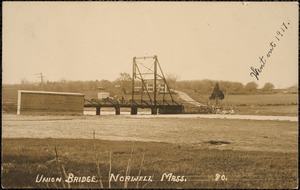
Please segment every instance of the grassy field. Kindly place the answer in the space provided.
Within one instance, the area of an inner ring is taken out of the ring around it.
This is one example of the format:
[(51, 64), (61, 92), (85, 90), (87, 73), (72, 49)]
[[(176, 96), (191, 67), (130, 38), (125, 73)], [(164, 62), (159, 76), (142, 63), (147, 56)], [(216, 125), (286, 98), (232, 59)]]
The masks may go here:
[(227, 95), (224, 100), (224, 104), (232, 104), (237, 105), (241, 104), (252, 105), (297, 105), (298, 103), (298, 94), (259, 94), (257, 95)]
[[(97, 157), (100, 163), (101, 177), (104, 187), (108, 189), (108, 180), (110, 164), (110, 151), (112, 152), (111, 167), (111, 173), (125, 175), (128, 164), (130, 161), (130, 176), (138, 176), (139, 172), (141, 176), (153, 176), (152, 182), (139, 182), (139, 188), (145, 187), (146, 188), (297, 188), (297, 175), (298, 169), (297, 153), (286, 153), (262, 151), (238, 151), (201, 148), (167, 143), (147, 142), (112, 141), (85, 139), (7, 139), (3, 138), (2, 181), (2, 186), (14, 188), (16, 187), (53, 188), (68, 186), (60, 182), (38, 183), (35, 181), (38, 174), (50, 177), (60, 177), (61, 175), (59, 168), (61, 164), (55, 161), (55, 155), (54, 147), (57, 147), (58, 158), (63, 161), (62, 163), (66, 173), (72, 173), (76, 176), (96, 176), (99, 181), (95, 157), (94, 141), (96, 146)], [(161, 178), (164, 173), (171, 173), (177, 176), (184, 176), (185, 182), (174, 182), (166, 180), (161, 181)], [(100, 188), (99, 182), (95, 183), (70, 183), (71, 187), (84, 188)], [(111, 188), (119, 188), (124, 187), (124, 182), (118, 181), (111, 181)], [(128, 182), (128, 188), (136, 188), (137, 182)], [(143, 154), (145, 159), (141, 168), (141, 163)], [(218, 174), (223, 175), (223, 178), (216, 178)], [(221, 146), (217, 144), (211, 143), (215, 146)]]
[[(100, 188), (99, 175), (106, 189), (109, 183), (110, 160), (111, 160), (111, 174), (125, 176), (130, 167), (130, 176), (149, 176), (153, 176), (152, 182), (140, 181), (139, 188), (154, 188), (296, 188), (298, 176), (298, 122), (284, 121), (267, 121), (224, 119), (180, 118), (146, 118), (122, 115), (116, 116), (27, 116), (8, 114), (2, 114), (2, 186), (14, 188), (19, 187), (46, 188), (54, 188), (67, 187), (68, 183), (56, 182), (36, 182), (38, 176), (64, 178), (64, 169), (67, 176), (70, 173), (80, 177), (87, 176), (96, 176), (98, 182), (82, 183), (70, 183), (70, 187), (85, 188)], [(111, 181), (111, 187), (116, 188), (126, 187), (131, 188), (137, 187), (137, 182), (130, 182), (126, 185), (122, 180)], [(177, 176), (183, 176), (186, 181), (178, 182), (165, 180), (161, 181), (162, 175), (171, 173)], [(99, 159), (100, 176), (98, 172), (96, 160)], [(93, 131), (95, 131), (95, 140), (93, 140)], [(141, 167), (143, 154), (145, 158)], [(54, 148), (55, 146), (57, 150), (57, 158)], [(110, 159), (110, 151), (112, 155), (112, 159)]]
[(225, 100), (221, 103), (227, 107), (234, 107), (237, 113), (241, 114), (254, 115), (269, 115), (282, 116), (280, 115), (287, 116), (298, 116), (298, 94), (267, 94), (265, 95), (228, 95)]
[[(298, 94), (264, 94), (242, 95), (233, 95), (225, 95), (225, 100), (219, 101), (219, 105), (224, 107), (226, 109), (234, 109), (237, 114), (248, 115), (264, 115), (287, 116), (298, 116)], [(208, 104), (210, 94), (204, 95), (200, 94), (196, 94), (195, 92), (190, 91), (188, 94), (195, 100), (200, 102), (204, 104)]]
[[(287, 94), (279, 93), (277, 94), (242, 94), (238, 95), (232, 94), (225, 94), (225, 99), (219, 102), (226, 105), (298, 105), (298, 94)], [(199, 102), (204, 103), (208, 101), (211, 94), (204, 94), (196, 93), (192, 91), (187, 91), (186, 93), (194, 99)]]

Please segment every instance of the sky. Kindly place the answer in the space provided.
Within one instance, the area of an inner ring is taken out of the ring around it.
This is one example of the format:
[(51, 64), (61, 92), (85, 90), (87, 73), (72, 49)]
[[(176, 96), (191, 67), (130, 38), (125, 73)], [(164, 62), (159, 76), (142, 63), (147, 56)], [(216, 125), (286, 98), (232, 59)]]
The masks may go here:
[[(177, 76), (179, 80), (200, 80), (204, 79), (223, 80), (246, 83), (254, 81), (261, 87), (268, 82), (273, 83), (276, 88), (283, 88), (298, 84), (298, 2), (259, 2), (248, 3), (238, 2), (232, 3), (224, 2), (79, 2), (3, 2), (2, 55), (2, 84), (13, 84), (20, 83), (22, 79), (34, 82), (40, 82), (37, 73), (43, 73), (45, 80), (56, 81), (63, 79), (68, 80), (116, 80), (121, 72), (126, 72), (131, 74), (133, 57), (139, 57), (156, 55), (165, 74)], [(263, 63), (259, 59), (262, 55), (266, 60), (257, 80), (251, 73), (251, 67), (259, 69)], [(276, 47), (271, 47), (270, 42), (275, 43)]]

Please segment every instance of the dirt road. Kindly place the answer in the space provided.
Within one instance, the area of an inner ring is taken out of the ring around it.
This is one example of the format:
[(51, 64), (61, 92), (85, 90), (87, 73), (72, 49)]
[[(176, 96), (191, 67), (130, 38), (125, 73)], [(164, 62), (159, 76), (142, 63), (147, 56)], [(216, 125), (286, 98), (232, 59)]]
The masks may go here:
[(189, 103), (196, 106), (205, 106), (205, 105), (198, 102), (193, 99), (187, 94), (183, 92), (179, 91), (173, 91), (176, 92), (181, 99), (187, 103)]

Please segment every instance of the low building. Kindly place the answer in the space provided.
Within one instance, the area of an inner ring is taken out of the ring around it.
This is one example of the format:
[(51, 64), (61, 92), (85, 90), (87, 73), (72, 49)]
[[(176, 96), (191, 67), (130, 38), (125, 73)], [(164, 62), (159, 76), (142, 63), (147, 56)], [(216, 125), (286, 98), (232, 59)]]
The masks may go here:
[(84, 108), (84, 94), (78, 93), (59, 92), (37, 91), (32, 91), (18, 90), (18, 101), (17, 114), (36, 115), (82, 115)]
[(108, 98), (109, 98), (110, 94), (109, 92), (98, 92), (98, 100), (102, 100)]

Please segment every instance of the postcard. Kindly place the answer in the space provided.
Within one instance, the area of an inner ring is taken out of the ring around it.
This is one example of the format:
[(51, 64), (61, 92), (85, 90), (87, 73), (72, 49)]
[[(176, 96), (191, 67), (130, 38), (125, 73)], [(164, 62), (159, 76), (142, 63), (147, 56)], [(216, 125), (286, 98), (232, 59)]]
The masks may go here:
[(293, 189), (298, 187), (298, 105), (298, 56), (299, 6), (297, 2), (66, 2), (5, 2), (3, 3), (2, 32), (2, 143), (1, 184), (3, 188), (32, 188), (133, 189), (244, 189), (248, 188), (279, 189)]

